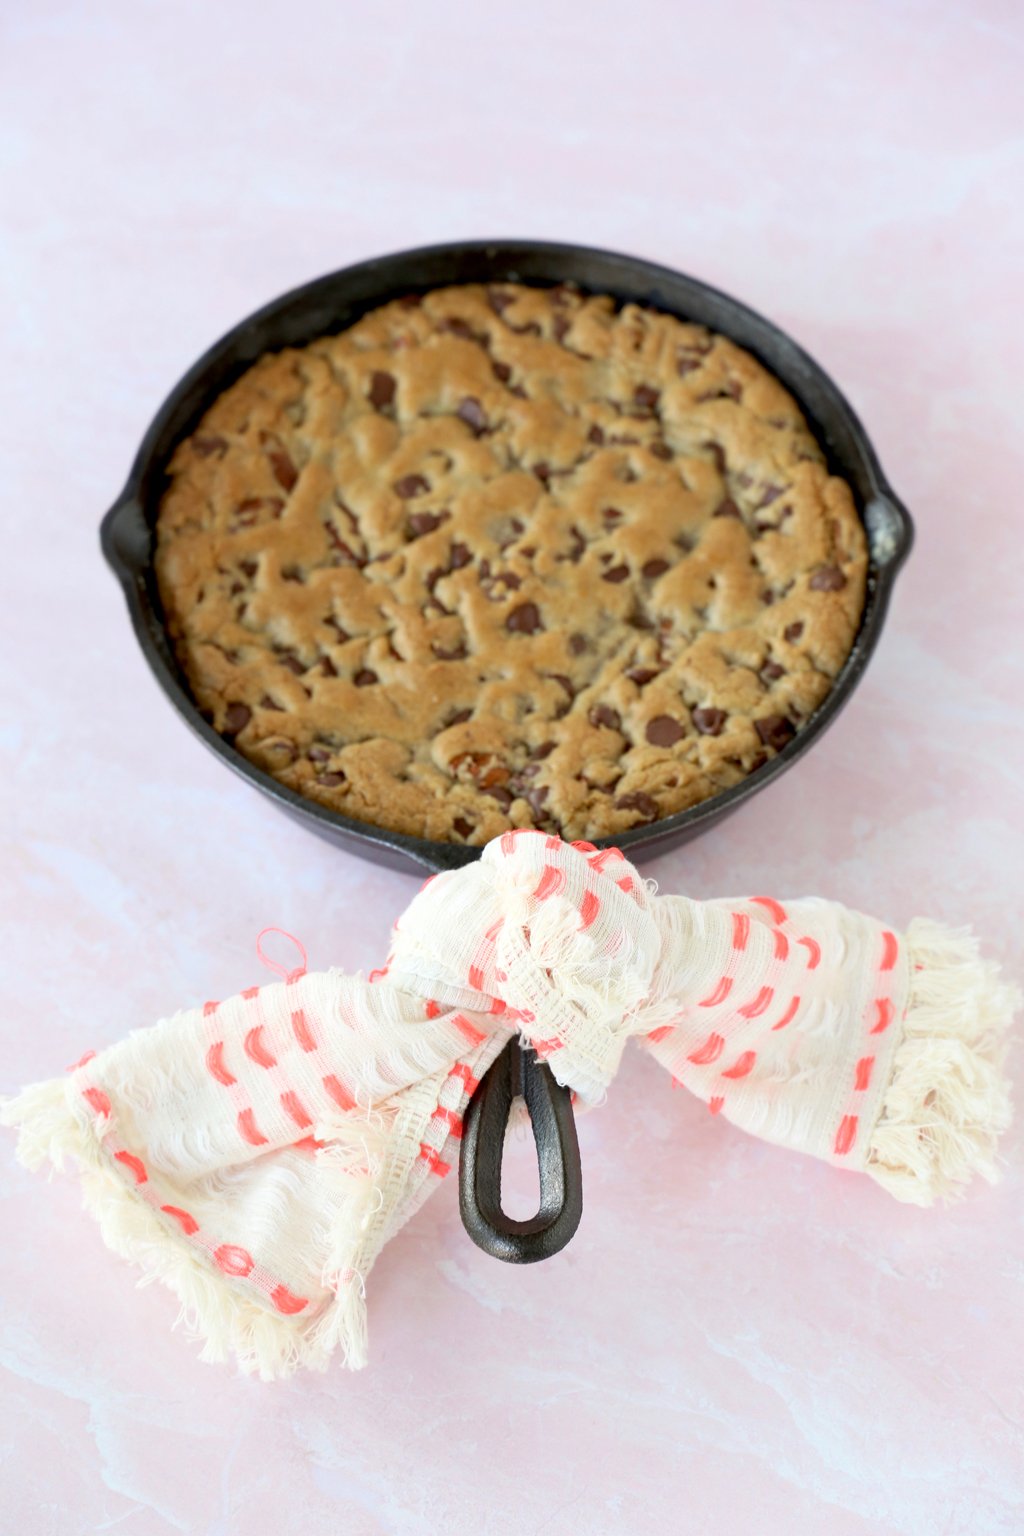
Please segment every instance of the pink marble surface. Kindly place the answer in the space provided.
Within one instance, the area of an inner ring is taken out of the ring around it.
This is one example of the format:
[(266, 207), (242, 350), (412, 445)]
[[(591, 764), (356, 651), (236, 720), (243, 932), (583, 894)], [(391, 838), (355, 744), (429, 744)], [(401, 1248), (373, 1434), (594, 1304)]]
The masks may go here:
[[(366, 255), (441, 238), (509, 232), (606, 244), (673, 263), (745, 297), (794, 332), (840, 380), (867, 422), (892, 480), (918, 517), (919, 541), (877, 659), (854, 704), (805, 764), (724, 827), (645, 871), (696, 895), (762, 890), (833, 895), (901, 924), (919, 911), (975, 924), (1018, 977), (1024, 780), (1020, 423), (1024, 16), (1014, 0), (805, 0), (484, 5), (68, 3), (38, 0), (0, 17), (0, 191), (4, 353), (0, 379), (2, 501), (3, 1013), (2, 1088), (12, 1089), (183, 1004), (254, 981), (253, 936), (270, 922), (302, 934), (314, 965), (372, 963), (414, 883), (334, 852), (287, 822), (191, 741), (150, 680), (97, 547), (96, 527), (162, 394), (213, 336), (283, 288)], [(16, 1168), (8, 1136), (0, 1148), (0, 1528), (33, 1536), (82, 1532), (406, 1536), (442, 1529), (482, 1533), (688, 1531), (726, 1536), (1015, 1533), (1024, 1528), (1022, 1131), (1008, 1136), (1006, 1179), (946, 1212), (909, 1210), (863, 1181), (770, 1149), (713, 1120), (645, 1061), (629, 1058), (606, 1108), (581, 1126), (588, 1207), (579, 1236), (560, 1258), (522, 1273), (485, 1258), (463, 1237), (450, 1181), (387, 1252), (371, 1278), (372, 1368), (267, 1386), (197, 1362), (164, 1291), (134, 1291), (130, 1271), (104, 1249), (70, 1178), (47, 1185)]]

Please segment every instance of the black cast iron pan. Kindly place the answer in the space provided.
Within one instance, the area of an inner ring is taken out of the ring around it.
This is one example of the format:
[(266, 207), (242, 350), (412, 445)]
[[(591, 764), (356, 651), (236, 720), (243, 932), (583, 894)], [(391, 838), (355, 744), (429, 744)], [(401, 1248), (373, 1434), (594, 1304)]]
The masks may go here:
[(264, 352), (303, 344), (351, 325), (362, 313), (394, 298), (448, 284), (513, 281), (542, 286), (571, 281), (588, 290), (647, 305), (711, 327), (751, 351), (786, 385), (801, 407), (832, 468), (852, 485), (868, 537), (869, 565), (865, 610), (851, 654), (826, 700), (778, 756), (737, 785), (692, 808), (618, 836), (614, 841), (632, 858), (689, 840), (766, 787), (809, 750), (850, 698), (878, 642), (895, 576), (911, 547), (914, 525), (888, 484), (867, 435), (850, 405), (824, 371), (780, 329), (742, 304), (702, 282), (642, 259), (575, 245), (511, 240), (458, 242), (374, 258), (308, 283), (271, 302), (235, 327), (198, 360), (163, 403), (146, 434), (122, 492), (102, 522), (102, 550), (124, 588), (136, 636), (159, 683), (186, 723), (225, 763), (309, 828), (353, 852), (395, 869), (437, 871), (461, 866), (479, 857), (479, 848), (431, 841), (369, 826), (305, 799), (253, 765), (201, 718), (166, 637), (152, 565), (153, 524), (167, 482), (165, 470), (178, 441), (191, 432), (212, 401)]

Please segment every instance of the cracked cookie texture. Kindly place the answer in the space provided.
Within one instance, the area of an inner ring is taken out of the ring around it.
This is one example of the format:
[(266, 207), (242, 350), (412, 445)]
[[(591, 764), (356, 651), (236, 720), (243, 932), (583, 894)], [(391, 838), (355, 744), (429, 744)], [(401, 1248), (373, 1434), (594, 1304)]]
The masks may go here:
[(363, 822), (424, 838), (480, 845), (510, 827), (536, 826), (573, 839), (607, 838), (690, 807), (739, 782), (784, 747), (823, 701), (852, 647), (864, 603), (867, 545), (849, 485), (833, 475), (791, 395), (756, 359), (726, 338), (672, 316), (564, 286), (544, 289), (509, 284), (444, 288), (383, 305), (340, 334), (263, 357), (219, 397), (174, 454), (157, 522), (156, 570), (166, 624), (197, 705), (243, 756), (301, 795)]

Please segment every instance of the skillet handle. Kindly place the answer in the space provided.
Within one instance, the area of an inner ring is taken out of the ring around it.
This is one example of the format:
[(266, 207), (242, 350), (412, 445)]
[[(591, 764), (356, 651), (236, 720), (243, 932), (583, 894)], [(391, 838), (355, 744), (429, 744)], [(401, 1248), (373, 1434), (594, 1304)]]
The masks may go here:
[[(550, 1257), (565, 1247), (576, 1231), (582, 1215), (582, 1178), (579, 1149), (570, 1092), (557, 1083), (550, 1069), (514, 1036), (484, 1075), (467, 1106), (460, 1149), (459, 1174), (460, 1213), (467, 1233), (482, 1250), (509, 1263), (533, 1263)], [(537, 1214), (527, 1220), (510, 1219), (501, 1208), (501, 1172), (506, 1130), (513, 1100), (522, 1096), (528, 1109), (538, 1158), (540, 1198)]]

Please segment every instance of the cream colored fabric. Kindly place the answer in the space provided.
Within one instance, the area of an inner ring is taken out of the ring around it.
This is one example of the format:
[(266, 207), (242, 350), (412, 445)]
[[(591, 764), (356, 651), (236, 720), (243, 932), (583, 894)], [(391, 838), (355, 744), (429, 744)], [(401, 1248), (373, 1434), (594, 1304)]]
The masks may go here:
[(753, 1134), (874, 1177), (900, 1197), (926, 1204), (978, 1171), (992, 1177), (994, 1140), (1010, 1116), (999, 1056), (1015, 998), (969, 938), (926, 924), (904, 936), (831, 902), (760, 897), (702, 903), (654, 893), (621, 854), (523, 831), (494, 841), (475, 865), (430, 879), (396, 924), (388, 964), (365, 980), (336, 971), (302, 976), (178, 1014), (80, 1063), (66, 1079), (37, 1085), (4, 1106), (3, 1119), (21, 1126), (20, 1154), (30, 1166), (71, 1153), (108, 1242), (176, 1290), (209, 1358), (234, 1356), (267, 1377), (325, 1363), (338, 1346), (351, 1366), (365, 1362), (364, 1281), (379, 1251), (455, 1162), (468, 1095), (512, 1031), (519, 1031), (584, 1106), (601, 1102), (631, 1036), (712, 1110)]

